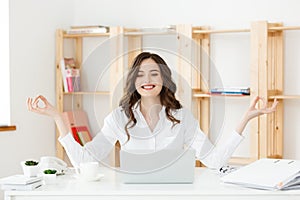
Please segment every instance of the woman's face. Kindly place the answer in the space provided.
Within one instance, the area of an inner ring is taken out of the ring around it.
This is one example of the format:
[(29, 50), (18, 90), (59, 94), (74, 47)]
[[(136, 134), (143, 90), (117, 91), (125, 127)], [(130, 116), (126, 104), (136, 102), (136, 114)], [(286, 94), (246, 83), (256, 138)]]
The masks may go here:
[(135, 82), (135, 86), (139, 94), (143, 97), (157, 97), (160, 93), (162, 89), (163, 82), (160, 69), (157, 63), (150, 58), (143, 60), (140, 66), (137, 77)]

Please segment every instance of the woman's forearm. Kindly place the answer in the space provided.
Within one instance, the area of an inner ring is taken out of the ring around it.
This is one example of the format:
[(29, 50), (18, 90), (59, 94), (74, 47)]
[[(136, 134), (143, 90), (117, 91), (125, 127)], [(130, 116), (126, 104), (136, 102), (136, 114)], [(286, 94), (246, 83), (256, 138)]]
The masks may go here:
[(62, 137), (66, 136), (69, 132), (68, 127), (66, 123), (65, 119), (62, 114), (60, 114), (54, 118), (55, 122), (60, 134), (60, 137)]
[(245, 116), (243, 116), (241, 121), (240, 122), (237, 126), (235, 130), (235, 131), (241, 135), (242, 135), (243, 132), (246, 126), (249, 121), (249, 119)]
[(238, 134), (242, 135), (243, 132), (246, 126), (247, 126), (248, 120), (247, 121), (244, 117), (243, 119), (237, 126), (235, 130)]

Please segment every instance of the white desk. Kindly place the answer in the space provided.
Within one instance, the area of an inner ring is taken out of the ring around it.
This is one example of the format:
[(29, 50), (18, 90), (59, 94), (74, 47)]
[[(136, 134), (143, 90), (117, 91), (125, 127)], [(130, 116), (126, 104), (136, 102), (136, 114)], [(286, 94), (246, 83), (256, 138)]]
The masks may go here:
[(77, 179), (70, 175), (59, 176), (55, 185), (45, 185), (33, 191), (5, 191), (5, 200), (23, 200), (28, 199), (33, 200), (37, 199), (41, 200), (45, 199), (46, 200), (52, 199), (66, 200), (70, 199), (74, 200), (109, 199), (128, 199), (132, 200), (141, 199), (145, 200), (170, 199), (201, 199), (205, 200), (218, 199), (225, 200), (229, 199), (246, 200), (257, 200), (261, 199), (268, 200), (296, 200), (300, 200), (300, 190), (286, 191), (268, 191), (244, 188), (237, 186), (224, 184), (220, 182), (220, 176), (215, 172), (205, 168), (195, 168), (195, 182), (192, 184), (124, 184), (119, 182), (117, 173), (111, 170), (105, 169), (104, 172), (105, 176), (101, 181), (95, 182), (84, 182)]

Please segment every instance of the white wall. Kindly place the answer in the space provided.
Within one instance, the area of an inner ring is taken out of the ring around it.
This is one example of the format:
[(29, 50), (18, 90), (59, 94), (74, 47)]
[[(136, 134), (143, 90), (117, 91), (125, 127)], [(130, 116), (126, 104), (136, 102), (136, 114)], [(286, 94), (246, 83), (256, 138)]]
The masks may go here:
[[(26, 104), (26, 100), (28, 96), (35, 96), (39, 94), (44, 94), (54, 103), (55, 99), (55, 30), (60, 27), (70, 24), (73, 16), (73, 6), (72, 1), (67, 1), (53, 0), (49, 1), (29, 0), (10, 0), (10, 41), (11, 85), (11, 112), (12, 124), (17, 125), (17, 130), (10, 132), (0, 132), (0, 150), (1, 164), (0, 177), (17, 173), (21, 173), (20, 161), (28, 158), (38, 158), (43, 155), (55, 155), (55, 138), (54, 131), (55, 129), (53, 121), (45, 117), (38, 116), (27, 111)], [(0, 200), (3, 195), (1, 194)]]
[[(17, 131), (11, 132), (0, 132), (0, 156), (2, 160), (1, 165), (0, 177), (21, 172), (19, 161), (26, 158), (38, 158), (43, 155), (55, 155), (54, 122), (48, 118), (36, 115), (27, 111), (25, 102), (27, 97), (42, 94), (48, 97), (51, 102), (55, 102), (55, 29), (71, 25), (90, 24), (119, 25), (130, 27), (157, 27), (172, 24), (187, 23), (195, 25), (209, 25), (216, 29), (227, 28), (249, 28), (251, 21), (260, 20), (267, 20), (271, 22), (282, 22), (286, 25), (300, 25), (299, 0), (252, 0), (246, 1), (232, 0), (222, 1), (187, 0), (183, 1), (165, 0), (126, 0), (84, 0), (65, 1), (55, 0), (42, 1), (36, 0), (10, 0), (11, 28), (10, 36), (11, 60), (11, 75), (12, 123), (17, 125)], [(300, 141), (300, 129), (298, 123), (300, 115), (292, 111), (299, 108), (299, 101), (286, 102), (285, 120), (285, 157), (300, 159), (299, 151)], [(231, 113), (233, 117), (226, 120), (229, 129), (233, 128), (240, 116), (241, 111)], [(289, 70), (299, 73), (298, 66), (289, 62)], [(240, 52), (238, 53), (247, 58), (246, 53)], [(289, 87), (293, 87), (291, 83), (286, 83)], [(293, 42), (290, 43), (293, 52)], [(298, 59), (295, 55), (292, 59)], [(246, 102), (241, 107), (245, 107)], [(299, 89), (296, 88), (299, 95)]]

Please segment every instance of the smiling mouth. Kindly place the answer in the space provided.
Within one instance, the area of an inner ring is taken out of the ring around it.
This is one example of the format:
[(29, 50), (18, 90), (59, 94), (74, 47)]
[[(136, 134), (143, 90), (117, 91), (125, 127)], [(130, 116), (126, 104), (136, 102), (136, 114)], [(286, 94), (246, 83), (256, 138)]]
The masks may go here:
[(150, 84), (152, 85), (145, 85), (141, 86), (141, 88), (146, 90), (150, 90), (156, 87), (154, 86), (156, 85)]

